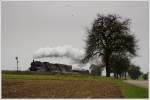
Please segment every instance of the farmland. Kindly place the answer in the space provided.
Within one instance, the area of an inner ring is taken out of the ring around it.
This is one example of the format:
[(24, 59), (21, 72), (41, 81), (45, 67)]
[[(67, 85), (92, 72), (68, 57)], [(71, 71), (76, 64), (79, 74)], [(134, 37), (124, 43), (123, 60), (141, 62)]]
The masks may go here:
[(76, 75), (70, 74), (55, 74), (53, 75), (48, 73), (20, 72), (2, 72), (2, 98), (148, 98), (148, 89), (140, 87), (125, 83), (121, 79), (117, 80), (118, 79), (104, 77), (87, 75), (75, 74)]

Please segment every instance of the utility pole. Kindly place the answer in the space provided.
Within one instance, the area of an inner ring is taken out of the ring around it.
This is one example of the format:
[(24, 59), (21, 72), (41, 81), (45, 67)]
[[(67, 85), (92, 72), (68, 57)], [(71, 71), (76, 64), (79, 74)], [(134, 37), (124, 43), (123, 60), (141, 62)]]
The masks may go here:
[(18, 71), (18, 64), (19, 60), (18, 62), (18, 57), (15, 57), (15, 58), (17, 62), (17, 73)]

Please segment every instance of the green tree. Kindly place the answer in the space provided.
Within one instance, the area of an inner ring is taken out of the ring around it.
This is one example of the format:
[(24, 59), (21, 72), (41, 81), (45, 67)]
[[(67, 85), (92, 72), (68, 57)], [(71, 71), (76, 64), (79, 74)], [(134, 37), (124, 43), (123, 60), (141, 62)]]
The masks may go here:
[(140, 67), (135, 65), (131, 65), (128, 72), (129, 76), (133, 79), (137, 79), (141, 76), (142, 72), (140, 71)]
[(144, 74), (142, 75), (144, 76), (142, 76), (144, 80), (148, 80), (148, 72)]
[(131, 57), (136, 56), (136, 43), (135, 36), (132, 34), (130, 34), (129, 23), (130, 25), (130, 20), (128, 19), (123, 20), (120, 16), (114, 15), (106, 15), (108, 16), (98, 14), (97, 18), (95, 19), (91, 29), (88, 29), (87, 33), (86, 46), (86, 53), (84, 58), (83, 61), (84, 62), (88, 61), (91, 58), (96, 55), (97, 55), (102, 58), (103, 63), (105, 64), (106, 70), (106, 76), (109, 77), (110, 77), (111, 69), (110, 62), (110, 58), (113, 53), (120, 53), (120, 52), (127, 55)]
[(124, 55), (122, 55), (116, 54), (118, 55), (113, 55), (110, 57), (110, 61), (112, 72), (113, 72), (115, 77), (118, 78), (120, 75), (120, 78), (124, 76), (126, 80), (126, 75), (128, 71), (130, 64), (130, 59)]

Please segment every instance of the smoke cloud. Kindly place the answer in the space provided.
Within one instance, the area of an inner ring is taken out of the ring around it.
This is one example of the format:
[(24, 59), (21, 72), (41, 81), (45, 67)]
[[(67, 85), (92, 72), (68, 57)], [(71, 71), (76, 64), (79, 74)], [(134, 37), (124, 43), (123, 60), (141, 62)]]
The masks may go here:
[(34, 54), (33, 58), (35, 59), (39, 58), (52, 57), (66, 57), (72, 59), (74, 61), (79, 61), (83, 58), (84, 54), (83, 50), (77, 49), (78, 48), (73, 48), (73, 47), (69, 45), (64, 45), (66, 46), (51, 47), (41, 48), (37, 50)]
[(101, 62), (100, 58), (94, 58), (92, 59), (88, 62), (83, 64), (82, 62), (81, 64), (81, 60), (83, 59), (85, 53), (84, 50), (76, 48), (73, 48), (73, 47), (69, 45), (67, 45), (63, 46), (51, 47), (40, 48), (34, 53), (33, 57), (35, 60), (44, 62), (57, 63), (63, 64), (72, 65), (72, 68), (75, 69), (85, 69), (89, 70), (89, 68), (91, 65), (92, 64), (97, 64), (101, 63), (100, 60)]
[(47, 47), (38, 49), (34, 54), (33, 57), (34, 59), (42, 61), (47, 61), (53, 63), (58, 63), (72, 65), (73, 69), (79, 68), (82, 69), (82, 68), (84, 69), (88, 69), (90, 65), (89, 63), (85, 64), (80, 63), (81, 60), (84, 56), (84, 51), (77, 48), (73, 48), (73, 47), (69, 45), (64, 45), (66, 46), (51, 47)]

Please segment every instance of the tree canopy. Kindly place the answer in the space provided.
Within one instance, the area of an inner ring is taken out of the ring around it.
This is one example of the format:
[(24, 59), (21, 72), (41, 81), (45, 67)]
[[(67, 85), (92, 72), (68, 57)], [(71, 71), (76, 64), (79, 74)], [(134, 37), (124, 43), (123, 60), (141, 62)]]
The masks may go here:
[(136, 56), (136, 48), (137, 50), (136, 40), (134, 34), (131, 34), (129, 24), (130, 26), (130, 20), (128, 19), (124, 19), (118, 15), (111, 15), (113, 14), (106, 15), (102, 15), (98, 14), (92, 25), (92, 28), (87, 30), (86, 48), (86, 52), (83, 62), (85, 62), (87, 61), (94, 56), (97, 55), (102, 58), (103, 63), (105, 64), (106, 70), (106, 76), (110, 76), (111, 69), (110, 66), (110, 61), (109, 61), (112, 54), (119, 53), (124, 54), (131, 57)]
[(112, 55), (110, 58), (111, 69), (114, 74), (114, 75), (117, 79), (119, 75), (120, 77), (120, 78), (124, 76), (126, 80), (126, 74), (128, 71), (130, 64), (130, 60), (127, 56), (123, 55), (116, 54), (118, 55)]
[(142, 73), (141, 74), (140, 67), (132, 64), (130, 67), (128, 72), (130, 77), (133, 79), (138, 79)]

